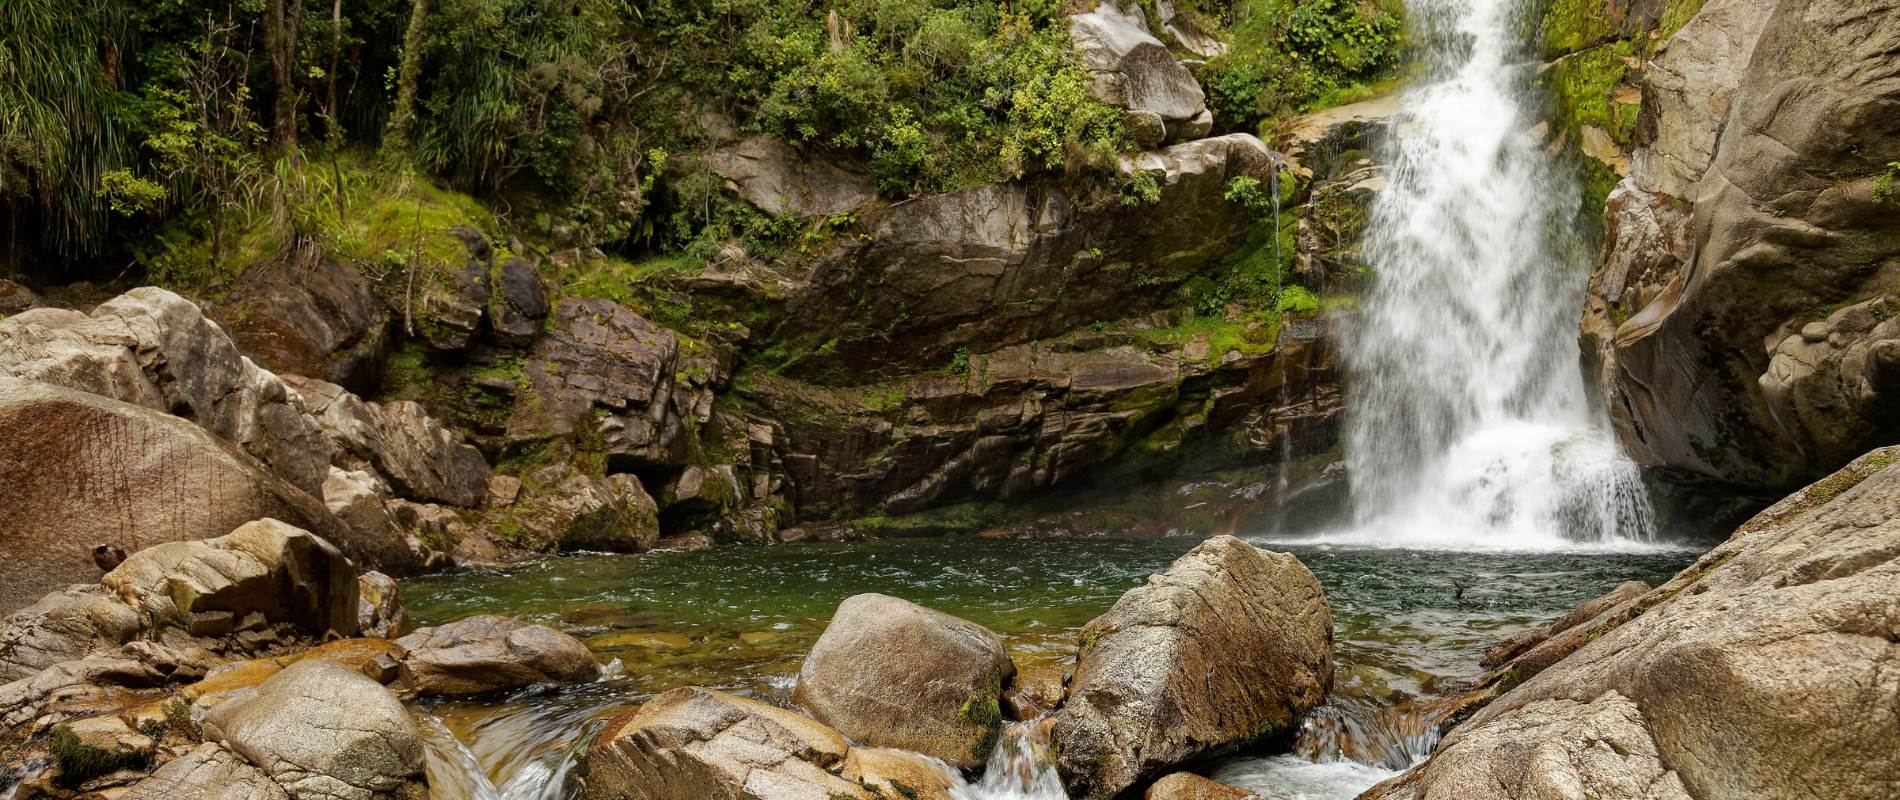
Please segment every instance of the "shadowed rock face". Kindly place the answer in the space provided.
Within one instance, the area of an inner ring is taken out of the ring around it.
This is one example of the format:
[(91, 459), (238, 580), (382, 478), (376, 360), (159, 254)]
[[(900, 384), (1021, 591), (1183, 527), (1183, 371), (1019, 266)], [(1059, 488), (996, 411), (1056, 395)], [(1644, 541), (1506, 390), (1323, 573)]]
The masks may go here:
[(1291, 731), (1301, 715), (1323, 702), (1332, 680), (1332, 618), (1317, 579), (1292, 555), (1263, 551), (1231, 536), (1218, 536), (1195, 548), (1145, 585), (1129, 591), (1108, 612), (1090, 623), (1082, 632), (1082, 649), (1067, 703), (1057, 717), (1052, 736), (1059, 770), (1073, 799), (1105, 800), (1187, 763), (1228, 752), (1254, 740)]
[(195, 616), (223, 613), (237, 619), (256, 612), (271, 622), (285, 622), (313, 632), (333, 632), (347, 637), (357, 632), (357, 588), (355, 568), (333, 546), (310, 533), (274, 519), (260, 519), (240, 526), (226, 535), (207, 540), (161, 543), (133, 553), (125, 562), (101, 579), (101, 584), (150, 620), (188, 626)]
[(860, 744), (913, 751), (966, 768), (980, 768), (990, 756), (1001, 726), (1000, 695), (1015, 670), (999, 635), (982, 626), (896, 598), (865, 593), (844, 601), (802, 665), (793, 700), (817, 718)]
[(1594, 798), (1891, 797), (1900, 777), (1891, 746), (1900, 732), (1900, 649), (1893, 632), (1900, 629), (1900, 467), (1900, 447), (1869, 452), (1839, 472), (1770, 507), (1670, 582), (1618, 605), (1526, 654), (1571, 638), (1570, 653), (1497, 699), (1450, 733), (1428, 762), (1365, 795), (1372, 798), (1517, 798), (1573, 787)]
[(1826, 473), (1868, 448), (1900, 436), (1895, 407), (1900, 385), (1900, 327), (1884, 324), (1893, 301), (1886, 296), (1900, 272), (1900, 205), (1879, 195), (1876, 185), (1900, 156), (1900, 85), (1891, 74), (1892, 53), (1900, 44), (1900, 4), (1893, 0), (1712, 0), (1660, 50), (1644, 77), (1643, 106), (1631, 172), (1606, 209), (1607, 240), (1584, 317), (1585, 351), (1594, 349), (1599, 382), (1624, 448), (1647, 467), (1752, 488), (1782, 490)]
[(583, 797), (593, 800), (792, 800), (803, 797), (830, 800), (872, 800), (900, 796), (929, 800), (949, 800), (949, 779), (943, 768), (913, 755), (896, 751), (854, 748), (834, 730), (795, 712), (690, 686), (670, 691), (649, 700), (639, 709), (609, 721), (589, 751)]
[(115, 400), (35, 382), (0, 378), (0, 440), (12, 443), (0, 457), (0, 486), (4, 486), (6, 513), (0, 515), (0, 609), (13, 610), (60, 586), (97, 580), (99, 571), (90, 558), (92, 546), (108, 542), (130, 553), (157, 543), (218, 537), (251, 520), (272, 516), (313, 532), (361, 557), (374, 553), (375, 543), (359, 542), (317, 500), (271, 474), (244, 452), (181, 418)]
[(365, 277), (355, 268), (323, 257), (311, 259), (279, 259), (248, 268), (232, 285), (229, 298), (211, 307), (210, 314), (228, 331), (238, 347), (271, 371), (315, 377), (364, 393), (374, 388), (392, 339), (389, 335), (390, 317)]

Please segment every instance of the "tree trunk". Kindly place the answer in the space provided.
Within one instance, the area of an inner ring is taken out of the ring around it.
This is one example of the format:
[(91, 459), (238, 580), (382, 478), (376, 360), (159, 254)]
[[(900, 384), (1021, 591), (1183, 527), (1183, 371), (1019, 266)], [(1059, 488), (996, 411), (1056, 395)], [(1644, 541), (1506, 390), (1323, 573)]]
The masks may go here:
[(411, 136), (414, 123), (414, 107), (417, 81), (419, 76), (425, 26), (428, 13), (428, 0), (415, 0), (403, 43), (403, 51), (398, 74), (395, 101), (382, 146), (385, 156), (396, 156), (406, 160), (410, 154)]
[(269, 53), (277, 91), (274, 107), (272, 138), (277, 147), (294, 159), (297, 146), (297, 93), (295, 77), (296, 46), (302, 9), (302, 0), (289, 0), (294, 4), (287, 11), (286, 0), (270, 0), (266, 29), (266, 48)]

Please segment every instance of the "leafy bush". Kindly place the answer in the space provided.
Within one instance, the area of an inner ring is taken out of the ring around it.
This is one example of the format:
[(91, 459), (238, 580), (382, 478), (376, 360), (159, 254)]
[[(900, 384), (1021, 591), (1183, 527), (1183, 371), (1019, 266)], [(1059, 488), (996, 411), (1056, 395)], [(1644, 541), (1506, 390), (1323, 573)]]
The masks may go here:
[(1231, 50), (1200, 67), (1200, 77), (1208, 92), (1208, 102), (1222, 125), (1235, 128), (1250, 128), (1268, 119), (1356, 100), (1372, 93), (1369, 85), (1389, 75), (1400, 64), (1404, 43), (1404, 23), (1397, 2), (1389, 0), (1211, 0), (1204, 9), (1233, 31)]

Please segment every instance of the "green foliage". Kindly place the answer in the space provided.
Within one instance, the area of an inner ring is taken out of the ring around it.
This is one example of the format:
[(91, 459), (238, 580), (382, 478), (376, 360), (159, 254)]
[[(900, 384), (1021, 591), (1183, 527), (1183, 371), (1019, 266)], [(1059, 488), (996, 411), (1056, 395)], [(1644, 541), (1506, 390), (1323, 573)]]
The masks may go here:
[(1404, 45), (1404, 27), (1400, 9), (1394, 0), (1232, 0), (1208, 4), (1234, 34), (1229, 51), (1207, 62), (1199, 71), (1218, 121), (1230, 127), (1248, 128), (1270, 119), (1364, 98), (1372, 93), (1371, 85), (1390, 75), (1400, 63)]
[(119, 770), (141, 766), (147, 759), (136, 753), (122, 753), (91, 746), (82, 742), (77, 734), (67, 725), (53, 727), (48, 743), (48, 750), (60, 768), (59, 783), (68, 786), (75, 786), (93, 778)]
[(959, 347), (954, 353), (949, 369), (952, 374), (961, 375), (969, 374), (971, 363), (971, 353), (967, 347)]
[(1123, 206), (1133, 206), (1157, 203), (1161, 198), (1159, 174), (1151, 171), (1141, 171), (1127, 177), (1121, 183), (1120, 201)]
[(1893, 185), (1896, 177), (1900, 177), (1900, 162), (1889, 162), (1885, 172), (1875, 177), (1872, 189), (1872, 195), (1876, 203), (1887, 205), (1896, 205)]

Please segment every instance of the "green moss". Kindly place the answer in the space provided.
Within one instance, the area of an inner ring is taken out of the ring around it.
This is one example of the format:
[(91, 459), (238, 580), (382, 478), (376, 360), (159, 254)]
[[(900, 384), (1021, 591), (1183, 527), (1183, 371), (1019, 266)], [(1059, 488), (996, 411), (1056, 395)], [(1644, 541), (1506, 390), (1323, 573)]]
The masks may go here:
[(59, 783), (72, 787), (94, 778), (120, 770), (138, 768), (147, 761), (141, 754), (117, 752), (84, 744), (70, 727), (62, 725), (53, 728), (48, 744), (48, 750), (60, 768)]
[(1666, 41), (1677, 33), (1691, 19), (1700, 11), (1707, 0), (1669, 0), (1661, 17), (1656, 35), (1656, 42)]
[(1552, 0), (1543, 17), (1541, 36), (1542, 46), (1547, 57), (1555, 57), (1578, 52), (1614, 38), (1618, 32), (1605, 12), (1603, 0)]

